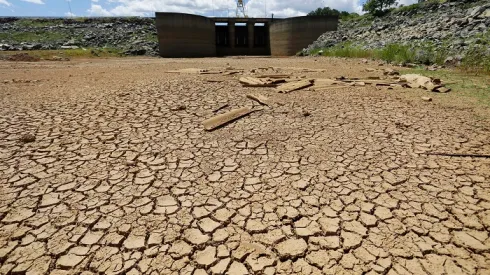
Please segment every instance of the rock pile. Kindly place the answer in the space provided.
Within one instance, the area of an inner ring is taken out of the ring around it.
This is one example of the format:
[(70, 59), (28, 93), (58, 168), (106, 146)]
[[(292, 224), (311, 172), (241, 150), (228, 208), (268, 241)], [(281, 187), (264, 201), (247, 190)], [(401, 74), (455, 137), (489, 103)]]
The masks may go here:
[(426, 4), (417, 8), (396, 10), (385, 16), (373, 19), (366, 16), (359, 20), (340, 21), (338, 32), (326, 32), (303, 52), (309, 54), (317, 49), (331, 47), (343, 42), (350, 42), (355, 46), (370, 49), (381, 48), (389, 44), (398, 44), (409, 45), (414, 47), (428, 45), (448, 51), (452, 59), (461, 59), (472, 45), (485, 43), (482, 37), (489, 32), (490, 24), (490, 0), (452, 0), (440, 4), (434, 3)]
[(104, 47), (117, 49), (129, 55), (158, 55), (158, 49), (157, 35), (154, 18), (140, 18), (129, 17), (125, 18), (85, 18), (63, 19), (30, 19), (8, 18), (0, 18), (0, 51), (31, 50), (50, 50), (67, 49), (90, 48), (104, 48)]

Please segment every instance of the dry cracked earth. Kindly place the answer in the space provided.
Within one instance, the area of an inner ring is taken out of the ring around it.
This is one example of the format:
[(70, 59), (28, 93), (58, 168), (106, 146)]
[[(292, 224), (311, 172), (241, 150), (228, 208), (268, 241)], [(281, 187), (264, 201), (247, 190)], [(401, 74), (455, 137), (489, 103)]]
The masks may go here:
[[(456, 108), (439, 104), (437, 98), (451, 95), (435, 95), (432, 103), (419, 100), (426, 92), (415, 90), (378, 90), (373, 87), (349, 87), (321, 92), (304, 90), (280, 95), (271, 88), (243, 88), (235, 76), (165, 73), (170, 69), (224, 67), (229, 65), (247, 71), (260, 67), (280, 67), (282, 71), (310, 77), (363, 76), (363, 67), (376, 65), (336, 59), (223, 58), (219, 59), (121, 59), (43, 63), (0, 63), (0, 274), (404, 274), (490, 274), (490, 159), (481, 158), (433, 156), (426, 152), (490, 154), (489, 122), (479, 119), (471, 108)], [(215, 115), (212, 111), (227, 102), (231, 108), (252, 106), (259, 111), (213, 132), (205, 132), (200, 122)], [(251, 92), (268, 96), (273, 104), (264, 107), (244, 97)], [(326, 72), (303, 72), (297, 68), (324, 68)]]

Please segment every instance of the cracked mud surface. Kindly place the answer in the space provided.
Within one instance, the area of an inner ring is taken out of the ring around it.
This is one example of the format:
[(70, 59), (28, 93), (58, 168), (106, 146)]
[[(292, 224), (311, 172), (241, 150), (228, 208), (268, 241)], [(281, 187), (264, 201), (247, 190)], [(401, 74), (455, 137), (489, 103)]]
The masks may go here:
[[(422, 102), (418, 91), (395, 91), (377, 90), (373, 87), (349, 88), (318, 92), (304, 90), (280, 95), (270, 88), (242, 88), (235, 76), (179, 74), (164, 73), (171, 69), (233, 66), (246, 69), (271, 66), (327, 69), (324, 73), (294, 73), (298, 75), (332, 77), (342, 75), (353, 77), (365, 74), (358, 62), (333, 59), (270, 59), (208, 59), (186, 60), (145, 59), (99, 60), (88, 62), (19, 64), (0, 63), (0, 79), (36, 80), (0, 84), (0, 274), (386, 274), (490, 274), (490, 159), (429, 156), (425, 152), (453, 152), (490, 154), (490, 133), (488, 123), (476, 119), (472, 110)], [(213, 111), (227, 103), (233, 108), (258, 105), (245, 97), (251, 92), (268, 96), (272, 105), (213, 132), (204, 132), (201, 122), (214, 115)]]

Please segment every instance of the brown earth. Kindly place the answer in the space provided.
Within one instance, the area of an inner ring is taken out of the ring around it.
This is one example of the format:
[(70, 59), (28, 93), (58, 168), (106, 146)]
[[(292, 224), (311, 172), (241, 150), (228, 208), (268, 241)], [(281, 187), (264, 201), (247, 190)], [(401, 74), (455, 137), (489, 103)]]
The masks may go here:
[[(373, 74), (363, 70), (378, 64), (338, 59), (217, 58), (213, 59), (118, 59), (62, 62), (0, 63), (0, 274), (311, 274), (490, 274), (490, 159), (481, 158), (434, 156), (429, 152), (490, 154), (490, 134), (488, 120), (482, 119), (477, 106), (465, 105), (456, 93), (437, 94), (415, 89), (386, 90), (370, 86), (314, 91), (307, 89), (279, 95), (273, 88), (244, 88), (237, 82), (240, 75), (165, 73), (170, 70), (192, 68), (207, 69), (231, 67), (244, 69), (248, 76), (251, 69), (274, 67), (263, 72), (288, 73), (310, 77), (365, 77)], [(258, 111), (212, 132), (206, 132), (201, 123), (215, 115), (213, 111), (226, 104), (230, 105), (217, 113), (248, 106)], [(245, 96), (250, 93), (269, 97), (269, 106), (263, 106)], [(322, 69), (326, 71), (307, 72), (301, 68)], [(421, 100), (422, 95), (433, 97), (433, 102)]]
[(9, 61), (13, 61), (30, 62), (36, 62), (41, 60), (39, 59), (41, 58), (32, 56), (26, 53), (19, 53), (21, 54), (16, 54), (8, 56), (6, 59)]

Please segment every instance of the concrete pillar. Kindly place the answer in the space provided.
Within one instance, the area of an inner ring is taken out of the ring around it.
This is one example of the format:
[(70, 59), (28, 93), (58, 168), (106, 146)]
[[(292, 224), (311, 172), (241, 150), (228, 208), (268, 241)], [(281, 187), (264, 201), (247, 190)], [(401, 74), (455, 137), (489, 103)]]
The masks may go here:
[(270, 23), (268, 22), (264, 24), (265, 28), (265, 34), (266, 32), (265, 38), (265, 42), (266, 46), (269, 50), (270, 53), (271, 42), (270, 44)]
[(254, 31), (254, 27), (255, 23), (253, 20), (249, 20), (247, 23), (248, 31), (248, 46), (249, 48), (253, 48), (255, 43), (254, 42), (255, 35)]
[(163, 57), (197, 57), (216, 56), (215, 27), (214, 23), (211, 19), (206, 17), (187, 14), (175, 13), (156, 13), (156, 26), (158, 35), (160, 54)]
[(236, 41), (235, 36), (235, 20), (229, 20), (228, 23), (228, 32), (229, 44), (230, 48), (235, 48)]

